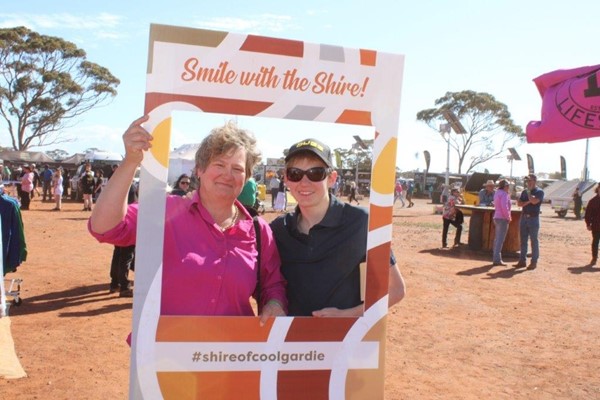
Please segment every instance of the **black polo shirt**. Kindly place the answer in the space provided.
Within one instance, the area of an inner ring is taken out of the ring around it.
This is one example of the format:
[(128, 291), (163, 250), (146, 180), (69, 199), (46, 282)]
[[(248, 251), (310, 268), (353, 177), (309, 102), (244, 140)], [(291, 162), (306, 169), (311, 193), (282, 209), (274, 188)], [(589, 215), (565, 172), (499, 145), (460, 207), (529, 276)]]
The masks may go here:
[(282, 262), (281, 271), (287, 281), (287, 295), (289, 303), (289, 316), (311, 316), (313, 311), (329, 307), (336, 307), (340, 309), (352, 308), (362, 303), (360, 296), (360, 274), (359, 265), (366, 260), (366, 250), (368, 227), (368, 214), (366, 210), (342, 202), (330, 195), (330, 206), (322, 221), (311, 228), (308, 235), (301, 233), (297, 227), (299, 207), (292, 213), (279, 217), (270, 224), (272, 228)]
[[(538, 216), (540, 213), (542, 203), (544, 199), (544, 194), (543, 190), (536, 186), (529, 192), (534, 196), (541, 201), (537, 204), (528, 204), (522, 207), (522, 211), (523, 215), (532, 216)], [(529, 197), (526, 190), (523, 190), (520, 197), (520, 201), (524, 202), (529, 201)]]

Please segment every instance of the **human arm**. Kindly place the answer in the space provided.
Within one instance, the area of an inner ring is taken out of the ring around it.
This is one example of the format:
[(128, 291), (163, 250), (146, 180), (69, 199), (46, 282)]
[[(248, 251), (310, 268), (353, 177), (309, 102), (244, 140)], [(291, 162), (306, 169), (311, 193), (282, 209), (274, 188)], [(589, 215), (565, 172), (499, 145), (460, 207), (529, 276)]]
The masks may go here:
[[(401, 301), (405, 295), (405, 284), (402, 276), (396, 264), (392, 264), (389, 269), (388, 284), (388, 307), (391, 307)], [(363, 315), (364, 309), (363, 303), (359, 305), (348, 309), (341, 309), (333, 307), (329, 307), (319, 310), (313, 312), (313, 316), (318, 317), (359, 317)]]
[(260, 326), (264, 326), (268, 318), (287, 315), (287, 298), (285, 288), (285, 280), (280, 271), (281, 260), (277, 248), (271, 229), (262, 219), (259, 219), (261, 240), (261, 267), (261, 282), (260, 282), (262, 310), (260, 316)]
[(126, 152), (125, 157), (120, 166), (115, 171), (104, 189), (102, 194), (93, 210), (90, 220), (90, 226), (93, 231), (99, 234), (105, 233), (113, 228), (124, 219), (127, 211), (127, 198), (130, 186), (135, 174), (136, 170), (143, 158), (143, 153), (151, 147), (151, 143), (152, 137), (141, 125), (150, 118), (146, 115), (132, 123), (123, 135), (123, 140)]

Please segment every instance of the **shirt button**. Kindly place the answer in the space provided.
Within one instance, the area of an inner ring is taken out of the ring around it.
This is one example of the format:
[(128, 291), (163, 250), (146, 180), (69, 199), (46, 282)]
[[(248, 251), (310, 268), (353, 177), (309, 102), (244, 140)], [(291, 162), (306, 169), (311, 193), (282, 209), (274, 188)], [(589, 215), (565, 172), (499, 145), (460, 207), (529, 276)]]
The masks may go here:
[(211, 303), (213, 303), (213, 305), (216, 301), (217, 300), (213, 298), (212, 300), (211, 298)]
[(220, 275), (218, 275), (217, 278), (218, 280), (222, 280), (222, 276)]

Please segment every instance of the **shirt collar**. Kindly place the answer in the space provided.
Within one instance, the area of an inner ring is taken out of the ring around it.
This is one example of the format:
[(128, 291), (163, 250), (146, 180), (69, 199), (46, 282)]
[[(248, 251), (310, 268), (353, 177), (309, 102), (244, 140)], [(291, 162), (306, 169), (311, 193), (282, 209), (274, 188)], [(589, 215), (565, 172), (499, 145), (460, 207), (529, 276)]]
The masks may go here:
[[(330, 194), (329, 199), (329, 205), (325, 215), (321, 221), (314, 226), (334, 227), (341, 224), (343, 215), (343, 211), (345, 204), (341, 202), (334, 196)], [(301, 213), (299, 206), (296, 206), (294, 213), (292, 214), (291, 223), (291, 228), (297, 230), (298, 218)]]
[[(208, 211), (202, 204), (200, 200), (199, 190), (195, 190), (192, 195), (191, 201), (188, 206), (188, 210), (192, 212), (195, 210), (200, 213), (201, 217), (210, 224), (217, 226), (215, 221)], [(253, 225), (253, 219), (244, 206), (236, 199), (233, 204), (238, 208), (240, 214), (244, 215), (246, 218), (237, 222), (236, 225), (243, 231), (248, 232)]]

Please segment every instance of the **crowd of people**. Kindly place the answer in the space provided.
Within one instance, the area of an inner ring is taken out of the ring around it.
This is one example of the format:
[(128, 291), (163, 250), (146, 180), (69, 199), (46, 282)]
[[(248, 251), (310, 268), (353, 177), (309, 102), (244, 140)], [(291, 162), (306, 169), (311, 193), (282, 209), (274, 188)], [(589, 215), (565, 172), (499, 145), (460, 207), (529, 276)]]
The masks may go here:
[[(257, 184), (250, 174), (261, 158), (254, 136), (231, 122), (214, 129), (203, 141), (196, 154), (194, 173), (179, 176), (168, 196), (165, 236), (164, 269), (161, 312), (168, 315), (186, 314), (201, 315), (252, 315), (248, 299), (253, 296), (258, 302), (262, 323), (268, 317), (281, 315), (344, 316), (361, 315), (360, 264), (365, 262), (369, 212), (359, 206), (356, 183), (350, 180), (346, 202), (341, 199), (340, 179), (332, 163), (330, 147), (316, 139), (307, 139), (292, 145), (285, 159), (285, 166), (268, 181), (272, 209), (284, 212), (269, 224), (256, 218)], [(88, 163), (78, 179), (83, 193), (84, 210), (91, 211), (89, 230), (99, 241), (114, 244), (114, 250), (110, 270), (110, 293), (119, 292), (121, 297), (133, 297), (133, 289), (127, 274), (136, 267), (134, 260), (137, 219), (137, 196), (133, 179), (146, 150), (151, 147), (152, 139), (143, 126), (147, 116), (132, 122), (124, 135), (125, 159), (105, 177), (102, 170), (94, 171)], [(40, 172), (34, 165), (25, 164), (13, 172), (6, 166), (0, 165), (1, 177), (17, 181), (22, 210), (28, 210), (31, 198), (37, 194), (45, 201), (54, 201), (54, 210), (60, 211), (68, 183), (60, 167), (53, 170), (45, 164)], [(531, 173), (525, 180), (526, 187), (515, 202), (521, 209), (519, 226), (520, 240), (520, 257), (514, 268), (536, 269), (540, 257), (539, 244), (540, 214), (545, 192), (537, 185), (537, 177)], [(509, 181), (502, 179), (497, 182), (487, 181), (479, 193), (479, 206), (493, 207), (494, 238), (492, 260), (493, 266), (505, 266), (501, 251), (513, 216)], [(460, 246), (464, 220), (460, 206), (464, 201), (459, 187), (444, 186), (440, 199), (443, 204), (442, 247), (447, 249), (449, 228), (455, 226), (454, 247)], [(585, 218), (586, 227), (592, 232), (592, 266), (597, 263), (600, 234), (600, 193), (596, 186), (596, 196), (588, 203)], [(405, 295), (404, 283), (393, 254), (390, 254), (389, 305), (395, 304)], [(397, 180), (394, 191), (394, 203), (399, 199), (402, 207), (412, 207), (413, 182)], [(577, 188), (573, 194), (575, 219), (581, 219), (581, 194)], [(296, 207), (287, 213), (287, 191), (296, 199)], [(218, 255), (224, 245), (232, 258), (225, 263)], [(190, 300), (191, 292), (206, 287), (205, 294)], [(214, 283), (225, 276), (226, 281), (217, 285), (220, 289), (214, 292)], [(529, 246), (531, 251), (530, 264), (525, 264)], [(223, 241), (222, 237), (232, 237), (233, 241)]]
[[(516, 205), (520, 208), (519, 231), (520, 242), (518, 262), (512, 266), (516, 268), (536, 269), (540, 258), (539, 239), (541, 206), (544, 200), (544, 190), (538, 186), (538, 180), (536, 174), (530, 174), (524, 178), (525, 187), (516, 200)], [(512, 202), (510, 192), (510, 182), (504, 178), (496, 182), (488, 180), (478, 194), (478, 206), (485, 207), (493, 207), (494, 240), (492, 250), (492, 266), (507, 266), (502, 258), (502, 251), (512, 219)], [(459, 246), (464, 218), (458, 205), (465, 204), (458, 187), (445, 186), (441, 193), (440, 200), (443, 204), (442, 216), (443, 220), (442, 239), (442, 248), (448, 247), (447, 237), (450, 224), (456, 228), (454, 247)], [(592, 242), (591, 247), (592, 259), (588, 265), (592, 266), (597, 264), (600, 235), (600, 184), (594, 188), (596, 195), (588, 202), (585, 213), (586, 228), (592, 233)], [(577, 186), (572, 195), (574, 207), (575, 220), (580, 220), (583, 205), (581, 192)], [(531, 261), (527, 264), (528, 250), (531, 250)]]

